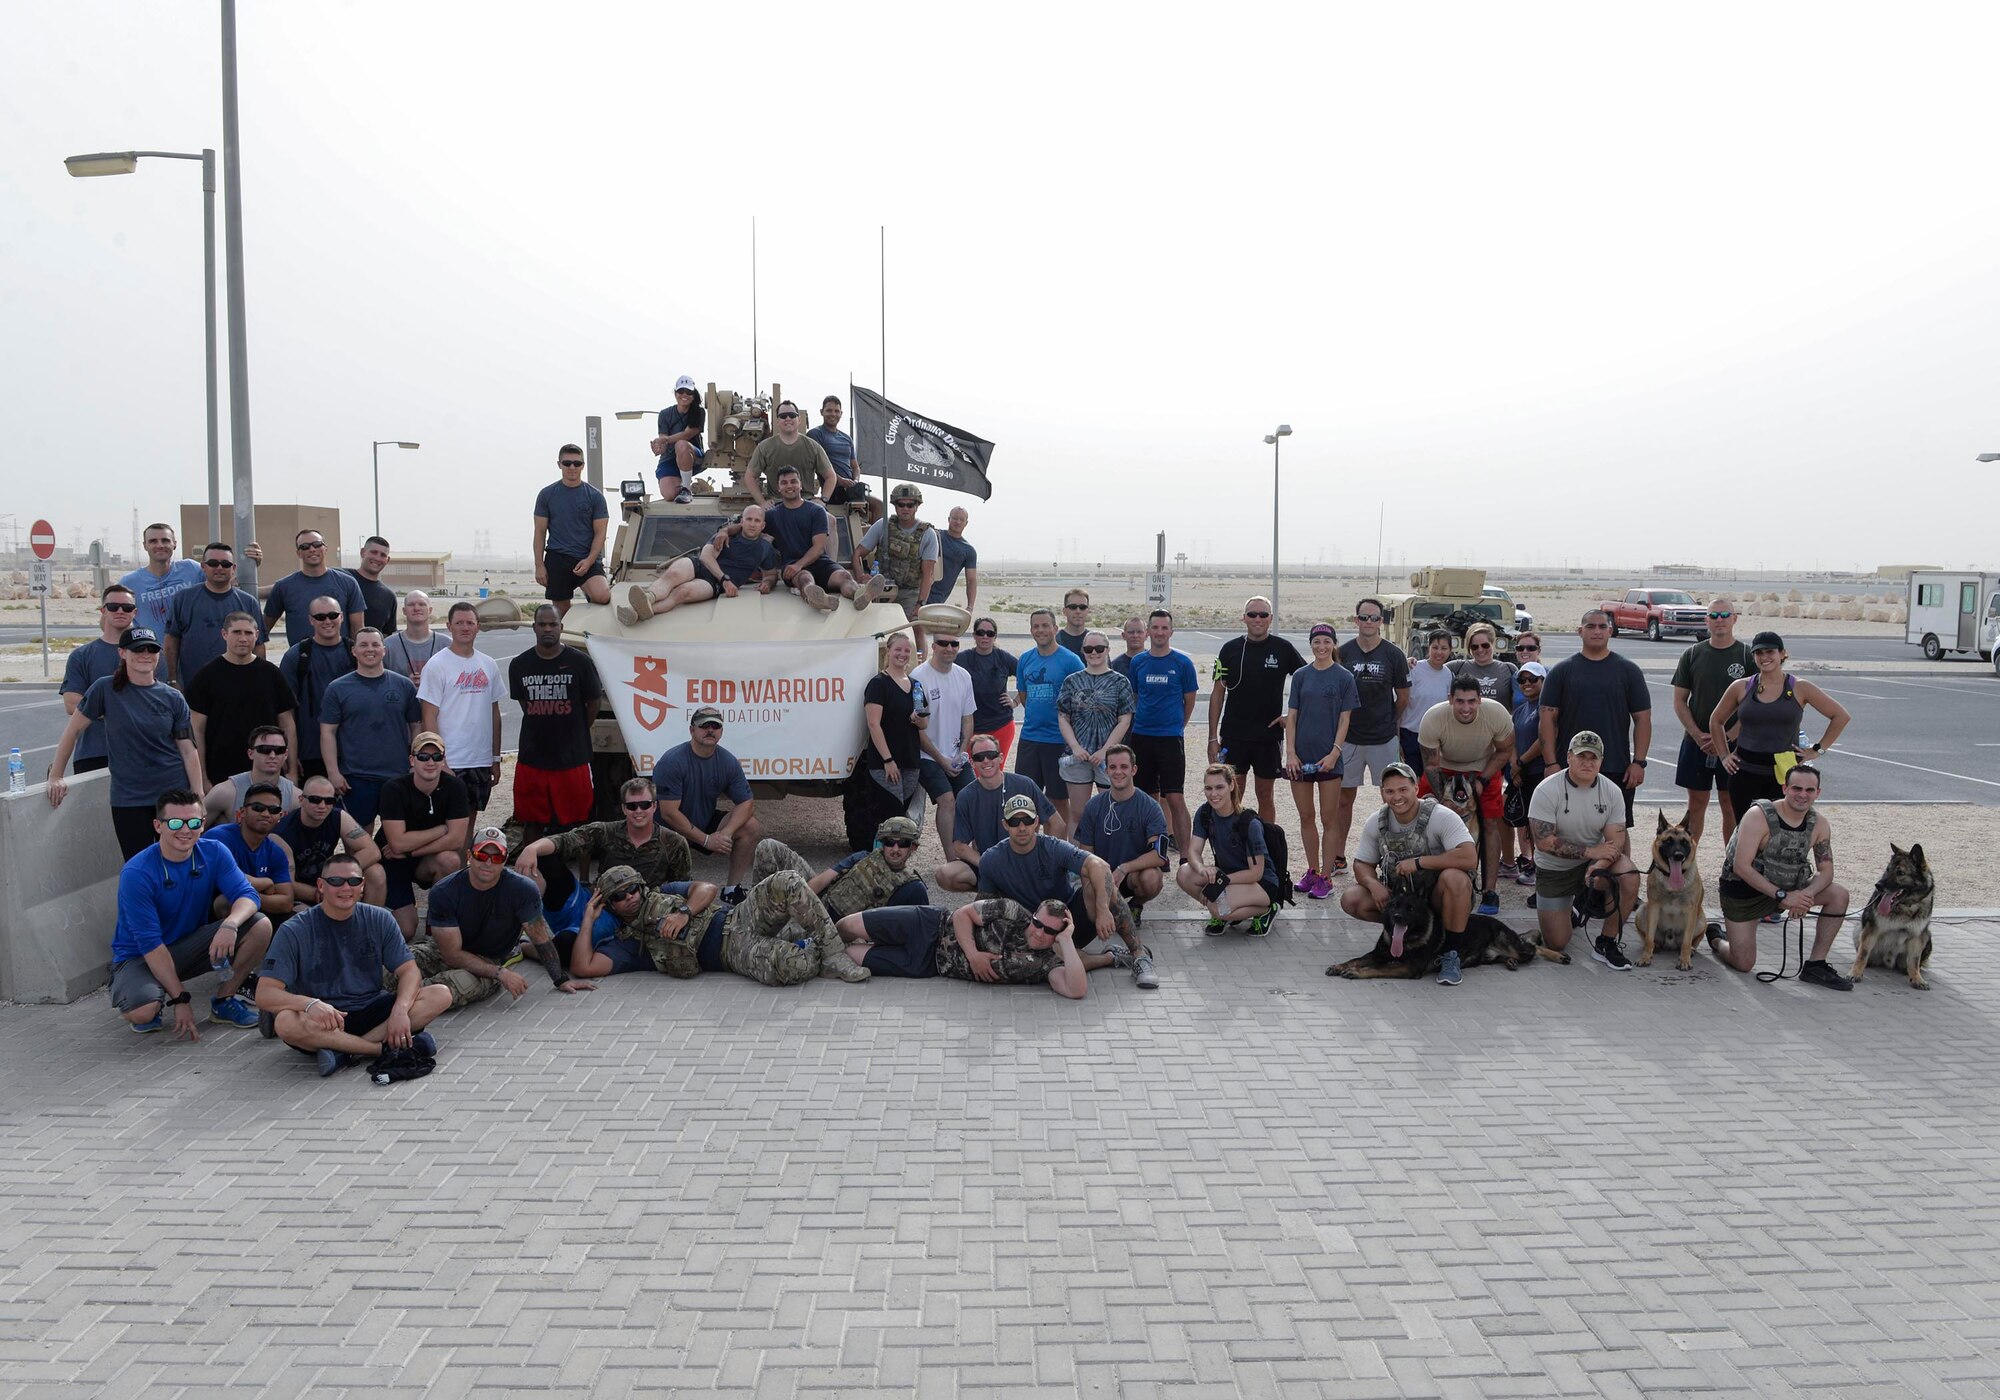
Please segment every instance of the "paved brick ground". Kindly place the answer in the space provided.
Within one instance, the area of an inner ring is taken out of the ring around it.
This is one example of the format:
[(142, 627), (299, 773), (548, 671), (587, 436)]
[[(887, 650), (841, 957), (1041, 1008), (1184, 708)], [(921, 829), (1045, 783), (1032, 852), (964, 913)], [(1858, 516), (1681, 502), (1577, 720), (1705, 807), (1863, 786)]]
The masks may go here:
[(1928, 995), (1878, 973), (1853, 996), (1752, 984), (1709, 963), (1615, 975), (1594, 964), (1469, 973), (1464, 987), (1328, 981), (1321, 969), (1362, 937), (1321, 910), (1288, 915), (1268, 942), (1202, 940), (1193, 922), (1153, 919), (1166, 985), (1150, 996), (1108, 971), (1081, 1005), (1036, 990), (889, 982), (772, 991), (720, 974), (690, 984), (630, 975), (574, 999), (537, 985), (520, 1005), (484, 1005), (443, 1022), (441, 1070), (427, 1081), (376, 1089), (358, 1071), (320, 1082), (304, 1060), (239, 1031), (214, 1030), (193, 1048), (119, 1030), (101, 993), (68, 1008), (0, 1007), (0, 1390), (9, 1395), (637, 1393), (1166, 1396), (1983, 1395), (2000, 1391), (2000, 1208), (1993, 1183), (2000, 1133), (1992, 924), (1949, 928)]

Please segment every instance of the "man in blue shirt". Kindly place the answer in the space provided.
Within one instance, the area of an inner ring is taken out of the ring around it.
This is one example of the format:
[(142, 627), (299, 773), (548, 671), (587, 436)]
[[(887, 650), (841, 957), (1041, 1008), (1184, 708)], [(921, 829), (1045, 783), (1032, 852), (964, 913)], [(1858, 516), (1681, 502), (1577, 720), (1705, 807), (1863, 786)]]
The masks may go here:
[(822, 404), (823, 424), (807, 430), (806, 436), (818, 444), (824, 453), (830, 470), (823, 475), (819, 485), (825, 501), (828, 505), (859, 504), (865, 507), (867, 519), (872, 523), (883, 518), (882, 503), (871, 497), (867, 483), (861, 476), (853, 439), (838, 426), (845, 411), (839, 396), (827, 395)]
[(135, 624), (152, 630), (156, 636), (166, 637), (169, 609), (177, 595), (202, 583), (203, 571), (199, 565), (188, 559), (174, 560), (178, 538), (172, 525), (157, 522), (147, 526), (143, 534), (144, 549), (148, 557), (146, 565), (125, 575), (119, 582), (133, 594), (139, 605)]
[(1095, 793), (1084, 805), (1074, 834), (1077, 847), (1101, 858), (1109, 867), (1114, 893), (1128, 901), (1135, 923), (1141, 919), (1144, 904), (1160, 895), (1168, 860), (1161, 847), (1169, 829), (1163, 808), (1152, 796), (1134, 787), (1135, 757), (1128, 745), (1118, 744), (1107, 749), (1104, 762), (1110, 789)]
[(982, 853), (979, 864), (979, 894), (1001, 896), (1033, 910), (1045, 900), (1060, 900), (1068, 905), (1077, 929), (1092, 928), (1111, 948), (1082, 954), (1086, 971), (1113, 965), (1132, 968), (1136, 985), (1149, 991), (1158, 987), (1152, 956), (1142, 943), (1130, 910), (1123, 900), (1113, 898), (1109, 864), (1067, 841), (1041, 834), (1039, 817), (1032, 797), (1017, 794), (1001, 805), (1007, 838)]
[(280, 922), (294, 911), (289, 849), (273, 835), (285, 813), (281, 789), (276, 782), (256, 781), (249, 786), (233, 822), (216, 826), (207, 838), (223, 845), (259, 896), (261, 911)]
[(583, 480), (586, 461), (582, 447), (567, 443), (558, 450), (559, 480), (544, 487), (536, 499), (533, 550), (536, 583), (545, 587), (545, 596), (566, 615), (579, 588), (589, 602), (602, 605), (610, 602), (610, 591), (602, 561), (608, 524), (608, 506), (602, 491)]
[(301, 568), (271, 584), (262, 613), (267, 629), (282, 617), (288, 643), (294, 645), (312, 634), (311, 611), (322, 596), (333, 598), (341, 615), (335, 637), (347, 641), (365, 622), (365, 598), (351, 574), (326, 566), (327, 546), (321, 531), (309, 528), (298, 531), (294, 541)]
[[(137, 611), (137, 599), (124, 584), (113, 584), (104, 591), (99, 608), (100, 636), (75, 648), (69, 654), (59, 692), (67, 715), (74, 713), (94, 682), (114, 676), (120, 661), (120, 642)], [(108, 767), (108, 740), (104, 726), (92, 724), (78, 739), (73, 755), (72, 770), (76, 775)]]
[[(158, 797), (153, 824), (160, 840), (125, 863), (119, 878), (117, 922), (113, 940), (110, 1000), (137, 1034), (165, 1030), (164, 1012), (171, 1007), (175, 1037), (199, 1040), (185, 980), (227, 961), (228, 967), (211, 1002), (211, 1023), (247, 1027), (257, 1025), (256, 1012), (238, 995), (247, 976), (260, 965), (272, 937), (272, 923), (258, 911), (258, 893), (220, 842), (202, 839), (202, 799), (194, 792), (176, 787)], [(228, 904), (223, 917), (210, 921), (211, 910), (218, 898)]]
[[(217, 541), (204, 548), (201, 564), (203, 586), (180, 591), (168, 606), (164, 651), (165, 679), (184, 690), (187, 684), (207, 663), (225, 654), (224, 627), (229, 616), (240, 611), (256, 618), (261, 608), (255, 595), (236, 586), (237, 567), (233, 548)], [(253, 654), (259, 659), (265, 659), (268, 630), (260, 622)]]
[(781, 564), (781, 578), (810, 605), (828, 612), (839, 606), (827, 589), (854, 600), (858, 592), (854, 576), (827, 557), (833, 536), (830, 518), (821, 503), (803, 497), (801, 477), (796, 467), (783, 466), (774, 480), (780, 500), (767, 507), (767, 527), (777, 548)]
[(969, 611), (975, 610), (978, 585), (976, 548), (964, 538), (964, 531), (969, 521), (969, 513), (962, 507), (954, 507), (948, 515), (948, 530), (938, 536), (939, 556), (937, 577), (927, 601), (931, 603), (946, 603), (962, 571), (966, 582), (966, 597), (963, 606)]
[(1030, 614), (1030, 630), (1036, 647), (1020, 656), (1016, 672), (1016, 704), (1024, 708), (1015, 771), (1033, 780), (1050, 798), (1059, 820), (1051, 829), (1068, 832), (1070, 825), (1066, 784), (1059, 770), (1059, 760), (1068, 751), (1058, 722), (1058, 696), (1065, 678), (1086, 668), (1080, 654), (1059, 645), (1053, 611), (1043, 608)]
[[(755, 801), (739, 760), (719, 744), (724, 723), (719, 709), (701, 706), (690, 715), (690, 740), (663, 753), (651, 775), (659, 794), (658, 821), (684, 838), (694, 850), (724, 856), (729, 860), (729, 884), (740, 887), (747, 879), (763, 829), (754, 815)], [(731, 805), (723, 808), (717, 802), (727, 796)]]
[(1196, 703), (1200, 683), (1192, 657), (1171, 645), (1174, 628), (1172, 613), (1155, 608), (1147, 620), (1148, 648), (1129, 661), (1127, 671), (1135, 696), (1134, 721), (1127, 740), (1136, 757), (1136, 787), (1159, 798), (1167, 814), (1177, 850), (1184, 853), (1191, 848), (1191, 817), (1185, 802), (1185, 730)]

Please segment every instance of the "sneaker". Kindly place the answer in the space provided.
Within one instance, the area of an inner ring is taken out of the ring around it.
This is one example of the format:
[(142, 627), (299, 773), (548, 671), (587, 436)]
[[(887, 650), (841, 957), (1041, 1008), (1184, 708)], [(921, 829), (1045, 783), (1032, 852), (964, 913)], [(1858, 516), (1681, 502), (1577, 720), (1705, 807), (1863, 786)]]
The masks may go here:
[(1476, 912), (1482, 915), (1493, 916), (1498, 915), (1500, 907), (1497, 895), (1497, 890), (1489, 890), (1482, 893)]
[(1617, 941), (1608, 935), (1601, 935), (1593, 943), (1592, 956), (1596, 960), (1615, 970), (1630, 970), (1632, 965), (1623, 953)]
[(529, 951), (529, 942), (524, 939), (517, 942), (512, 953), (500, 963), (501, 968), (511, 967), (523, 962)]
[(418, 1031), (413, 1035), (411, 1048), (417, 1053), (434, 1059), (437, 1053), (437, 1045), (433, 1036), (427, 1031)]
[(1246, 934), (1257, 937), (1267, 937), (1275, 917), (1275, 910), (1267, 909), (1250, 919), (1245, 930)]
[(1136, 986), (1144, 991), (1158, 989), (1159, 983), (1151, 953), (1142, 951), (1133, 962), (1133, 977)]
[(137, 1023), (128, 1023), (131, 1032), (137, 1034), (147, 1034), (159, 1032), (165, 1029), (164, 1009), (155, 1015), (151, 1020)]
[(350, 1055), (330, 1049), (322, 1049), (317, 1052), (318, 1073), (322, 1078), (331, 1076), (340, 1070), (348, 1067), (354, 1062)]
[(691, 491), (684, 488), (674, 497), (674, 503), (682, 505), (687, 505), (692, 504), (694, 498)]
[(650, 587), (642, 584), (632, 584), (627, 589), (627, 608), (618, 610), (622, 622), (628, 609), (638, 621), (652, 617), (654, 607)]
[(1208, 936), (1217, 936), (1227, 932), (1228, 922), (1218, 917), (1211, 917), (1205, 923), (1203, 929), (1204, 934)]
[(837, 610), (838, 602), (828, 595), (818, 583), (809, 579), (799, 589), (800, 595), (808, 605), (825, 612)]
[(613, 610), (620, 624), (627, 627), (635, 627), (640, 620), (636, 612), (628, 606), (618, 604)]
[(1443, 956), (1436, 981), (1441, 986), (1458, 986), (1462, 979), (1460, 954), (1455, 950), (1447, 950)]
[(211, 1022), (243, 1028), (255, 1028), (259, 1022), (256, 1010), (240, 995), (223, 998), (211, 998)]
[(1532, 910), (1537, 908), (1537, 896), (1531, 892), (1527, 897), (1525, 901), (1525, 907)]
[(1783, 910), (1775, 910), (1763, 916), (1760, 922), (1767, 925), (1781, 925), (1784, 918)]
[(1331, 862), (1328, 874), (1333, 877), (1339, 877), (1349, 875), (1349, 866), (1347, 860), (1343, 857), (1336, 857)]
[(1109, 950), (1108, 955), (1111, 959), (1113, 968), (1123, 970), (1131, 970), (1135, 962), (1135, 956), (1128, 947), (1121, 942), (1113, 945)]
[(721, 894), (721, 898), (724, 903), (733, 906), (742, 902), (748, 895), (748, 888), (741, 884), (733, 884), (726, 887)]
[(1326, 899), (1335, 893), (1331, 875), (1326, 873), (1318, 875), (1316, 888), (1310, 892), (1310, 897), (1316, 899)]
[(1536, 878), (1535, 868), (1532, 861), (1525, 859), (1518, 863), (1513, 879), (1517, 884), (1530, 887), (1534, 885)]
[(1803, 983), (1810, 983), (1834, 990), (1853, 991), (1854, 984), (1850, 979), (1835, 970), (1824, 960), (1807, 960), (1802, 966), (1798, 974), (1798, 980)]
[(871, 574), (864, 588), (857, 591), (855, 602), (857, 609), (862, 609), (877, 601), (886, 602), (894, 601), (898, 594), (898, 588), (896, 584), (880, 574)]

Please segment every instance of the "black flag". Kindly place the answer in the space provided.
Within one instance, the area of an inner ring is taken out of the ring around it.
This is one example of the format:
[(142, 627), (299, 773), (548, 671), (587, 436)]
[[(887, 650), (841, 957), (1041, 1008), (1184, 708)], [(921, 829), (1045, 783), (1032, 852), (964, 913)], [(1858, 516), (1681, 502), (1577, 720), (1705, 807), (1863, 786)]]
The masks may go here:
[(856, 451), (863, 473), (914, 482), (991, 499), (987, 473), (994, 444), (948, 425), (911, 412), (858, 385), (853, 391), (856, 420)]

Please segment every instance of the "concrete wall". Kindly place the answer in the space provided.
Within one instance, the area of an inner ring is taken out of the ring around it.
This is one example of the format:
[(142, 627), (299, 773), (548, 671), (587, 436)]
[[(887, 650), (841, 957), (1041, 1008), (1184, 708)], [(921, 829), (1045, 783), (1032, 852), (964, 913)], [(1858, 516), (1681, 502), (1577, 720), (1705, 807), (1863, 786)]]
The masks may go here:
[(108, 981), (111, 938), (115, 926), (117, 878), (123, 863), (112, 829), (108, 800), (108, 773), (99, 771), (73, 778), (62, 806), (50, 809), (43, 785), (35, 784), (22, 794), (0, 793), (0, 1000), (19, 1002), (71, 1002)]

